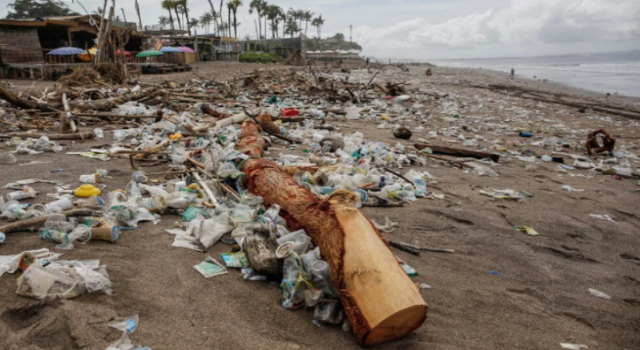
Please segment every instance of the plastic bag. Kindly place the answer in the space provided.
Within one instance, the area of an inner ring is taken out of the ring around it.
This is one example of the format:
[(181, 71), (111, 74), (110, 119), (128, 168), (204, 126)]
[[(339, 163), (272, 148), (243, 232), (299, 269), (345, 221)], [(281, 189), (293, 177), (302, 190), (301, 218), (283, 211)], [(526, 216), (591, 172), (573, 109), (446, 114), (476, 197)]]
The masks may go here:
[(139, 318), (137, 314), (133, 316), (124, 318), (118, 318), (109, 323), (108, 326), (127, 333), (133, 333), (137, 329), (139, 322)]

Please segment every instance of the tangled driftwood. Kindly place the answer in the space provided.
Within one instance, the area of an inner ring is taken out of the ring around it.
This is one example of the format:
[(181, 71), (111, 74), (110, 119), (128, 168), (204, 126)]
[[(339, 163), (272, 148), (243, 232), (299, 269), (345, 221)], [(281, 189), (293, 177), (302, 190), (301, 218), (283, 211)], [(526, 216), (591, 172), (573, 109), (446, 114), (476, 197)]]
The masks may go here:
[[(599, 129), (594, 131), (589, 134), (585, 146), (587, 154), (591, 156), (605, 152), (613, 152), (615, 146), (616, 140), (610, 133), (603, 129)], [(602, 146), (598, 140), (598, 136), (602, 137)]]

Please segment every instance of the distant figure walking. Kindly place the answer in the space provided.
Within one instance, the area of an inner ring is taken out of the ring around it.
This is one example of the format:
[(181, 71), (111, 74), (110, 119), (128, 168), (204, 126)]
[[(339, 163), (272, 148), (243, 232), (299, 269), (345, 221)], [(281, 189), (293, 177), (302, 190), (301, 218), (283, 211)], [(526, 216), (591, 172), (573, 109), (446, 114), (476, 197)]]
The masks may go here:
[(514, 79), (515, 71), (512, 67), (511, 72), (511, 79)]
[(370, 60), (370, 58), (368, 57), (366, 57), (366, 64), (368, 67)]

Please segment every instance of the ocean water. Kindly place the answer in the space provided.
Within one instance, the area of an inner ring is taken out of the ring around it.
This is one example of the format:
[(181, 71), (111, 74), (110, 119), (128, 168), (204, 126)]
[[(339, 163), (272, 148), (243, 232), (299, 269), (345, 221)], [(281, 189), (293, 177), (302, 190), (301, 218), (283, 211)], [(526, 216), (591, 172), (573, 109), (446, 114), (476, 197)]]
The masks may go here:
[(443, 66), (489, 69), (508, 73), (513, 68), (517, 77), (544, 79), (574, 87), (581, 88), (598, 92), (640, 97), (640, 51), (626, 51), (624, 52), (615, 52), (551, 56), (510, 58), (472, 59), (456, 60), (435, 60), (431, 63)]

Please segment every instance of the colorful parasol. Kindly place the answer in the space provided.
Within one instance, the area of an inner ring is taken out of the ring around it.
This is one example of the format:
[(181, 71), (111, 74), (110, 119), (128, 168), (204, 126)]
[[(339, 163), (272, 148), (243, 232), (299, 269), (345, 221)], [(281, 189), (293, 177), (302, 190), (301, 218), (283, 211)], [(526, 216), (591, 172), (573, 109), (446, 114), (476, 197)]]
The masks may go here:
[(181, 53), (182, 51), (178, 49), (173, 47), (165, 46), (160, 49), (160, 52), (167, 53)]
[(182, 46), (178, 47), (175, 48), (181, 51), (181, 52), (188, 53), (195, 53), (195, 50), (192, 49), (188, 47)]
[(62, 48), (55, 49), (49, 52), (48, 55), (72, 55), (85, 54), (86, 52), (87, 51), (78, 48), (72, 47), (60, 47)]
[(164, 54), (163, 52), (159, 51), (149, 50), (145, 50), (147, 51), (143, 51), (136, 55), (136, 57), (141, 58), (157, 56), (163, 56)]

